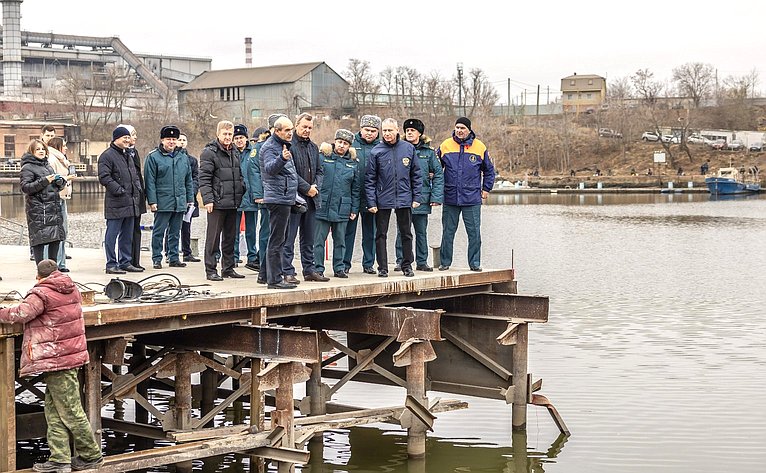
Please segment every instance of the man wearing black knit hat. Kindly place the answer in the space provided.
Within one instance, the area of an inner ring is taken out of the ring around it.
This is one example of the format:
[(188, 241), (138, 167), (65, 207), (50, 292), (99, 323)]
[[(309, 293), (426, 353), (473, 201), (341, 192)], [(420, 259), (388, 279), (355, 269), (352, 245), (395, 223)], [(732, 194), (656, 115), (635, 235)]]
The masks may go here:
[(135, 220), (140, 214), (139, 206), (143, 200), (143, 187), (139, 173), (127, 151), (131, 144), (131, 133), (125, 126), (119, 126), (114, 129), (110, 146), (98, 158), (98, 176), (100, 184), (105, 187), (104, 210), (106, 221), (106, 229), (104, 237), (104, 244), (106, 256), (106, 272), (110, 274), (124, 274), (128, 271), (133, 272), (142, 271), (132, 265), (132, 252), (133, 228)]
[(444, 198), (442, 214), (442, 237), (439, 270), (448, 270), (452, 264), (454, 239), (461, 213), (468, 237), (468, 258), (469, 268), (473, 271), (481, 271), (481, 237), (480, 228), (482, 203), (486, 200), (494, 184), (495, 170), (485, 144), (477, 139), (471, 127), (471, 121), (466, 117), (458, 117), (452, 136), (444, 141), (436, 152), (444, 168)]

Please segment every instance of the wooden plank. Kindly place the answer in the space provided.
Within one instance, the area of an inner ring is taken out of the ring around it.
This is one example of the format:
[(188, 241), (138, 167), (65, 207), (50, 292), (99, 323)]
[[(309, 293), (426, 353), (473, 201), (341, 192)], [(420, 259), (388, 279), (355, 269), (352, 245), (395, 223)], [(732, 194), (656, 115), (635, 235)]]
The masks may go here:
[(0, 471), (13, 471), (16, 467), (16, 424), (15, 401), (15, 373), (14, 340), (13, 336), (5, 338), (0, 338)]

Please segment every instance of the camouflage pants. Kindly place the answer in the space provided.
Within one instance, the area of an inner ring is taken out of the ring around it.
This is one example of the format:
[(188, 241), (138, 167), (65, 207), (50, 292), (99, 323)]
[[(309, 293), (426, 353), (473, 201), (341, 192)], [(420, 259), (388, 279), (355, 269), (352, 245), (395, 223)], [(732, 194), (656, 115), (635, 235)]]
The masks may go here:
[(44, 409), (45, 416), (47, 423), (47, 440), (51, 454), (49, 461), (69, 464), (72, 454), (70, 450), (70, 436), (73, 441), (76, 454), (87, 460), (92, 460), (101, 457), (101, 448), (97, 443), (86, 415), (83, 409), (80, 397), (80, 387), (76, 368), (62, 371), (50, 372), (45, 374), (46, 391)]

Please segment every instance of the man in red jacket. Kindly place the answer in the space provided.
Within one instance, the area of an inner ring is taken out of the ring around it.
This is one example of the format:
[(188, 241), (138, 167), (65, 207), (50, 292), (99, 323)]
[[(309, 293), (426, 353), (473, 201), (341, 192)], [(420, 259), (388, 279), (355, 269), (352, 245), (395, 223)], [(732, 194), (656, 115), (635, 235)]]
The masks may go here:
[[(81, 403), (78, 369), (89, 362), (80, 293), (70, 277), (59, 271), (55, 261), (46, 258), (37, 265), (37, 283), (18, 306), (0, 309), (0, 323), (24, 323), (24, 330), (19, 375), (26, 376), (43, 373), (46, 386), (44, 410), (47, 426), (47, 439), (51, 454), (48, 461), (34, 464), (33, 469), (39, 472), (69, 473), (72, 469), (77, 470), (97, 468), (103, 461), (100, 445), (96, 443), (94, 435)], [(73, 457), (70, 447), (71, 439), (78, 455)]]

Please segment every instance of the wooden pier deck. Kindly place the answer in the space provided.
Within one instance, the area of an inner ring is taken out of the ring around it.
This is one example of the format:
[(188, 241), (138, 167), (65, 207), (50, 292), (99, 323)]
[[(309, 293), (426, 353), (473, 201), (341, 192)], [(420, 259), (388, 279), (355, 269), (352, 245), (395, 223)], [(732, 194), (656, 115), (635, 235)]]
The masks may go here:
[[(413, 279), (392, 271), (387, 279), (353, 270), (348, 279), (333, 278), (327, 283), (303, 282), (295, 290), (272, 290), (256, 283), (256, 273), (240, 267), (244, 279), (207, 282), (202, 263), (190, 263), (184, 268), (167, 268), (117, 276), (104, 274), (102, 250), (68, 248), (71, 279), (98, 292), (107, 284), (111, 295), (134, 295), (139, 286), (145, 300), (116, 302), (98, 293), (94, 304), (83, 306), (91, 362), (85, 369), (85, 409), (99, 437), (102, 428), (179, 442), (176, 446), (108, 458), (103, 471), (126, 471), (244, 450), (279, 463), (279, 471), (291, 471), (293, 464), (308, 461), (304, 446), (313, 435), (328, 429), (385, 421), (398, 423), (409, 430), (408, 453), (415, 458), (425, 455), (425, 436), (438, 412), (467, 407), (458, 400), (428, 401), (429, 390), (499, 399), (512, 405), (513, 429), (525, 429), (527, 403), (546, 407), (563, 433), (568, 430), (548, 400), (535, 392), (542, 386), (527, 373), (528, 323), (545, 323), (548, 318), (548, 297), (517, 295), (513, 269), (460, 270), (417, 272)], [(44, 436), (44, 419), (40, 412), (17, 414), (18, 395), (26, 391), (40, 398), (44, 386), (39, 378), (23, 379), (16, 377), (20, 326), (0, 325), (0, 471), (16, 470), (16, 440)], [(402, 405), (383, 410), (333, 404), (332, 396), (350, 380), (395, 385), (407, 389)], [(0, 294), (25, 293), (34, 283), (35, 268), (26, 247), (1, 246)], [(215, 425), (216, 417), (236, 401), (251, 402), (252, 409), (242, 425)], [(118, 422), (101, 414), (104, 407), (117, 399), (135, 403), (135, 418)], [(151, 403), (147, 391), (160, 388), (173, 393), (175, 404), (164, 411)], [(293, 399), (293, 384), (306, 382), (306, 397)], [(346, 332), (344, 344), (328, 335), (329, 331)], [(330, 366), (343, 357), (348, 359), (348, 369)], [(192, 373), (201, 373), (199, 384), (192, 384)], [(229, 380), (232, 389), (221, 388)]]

